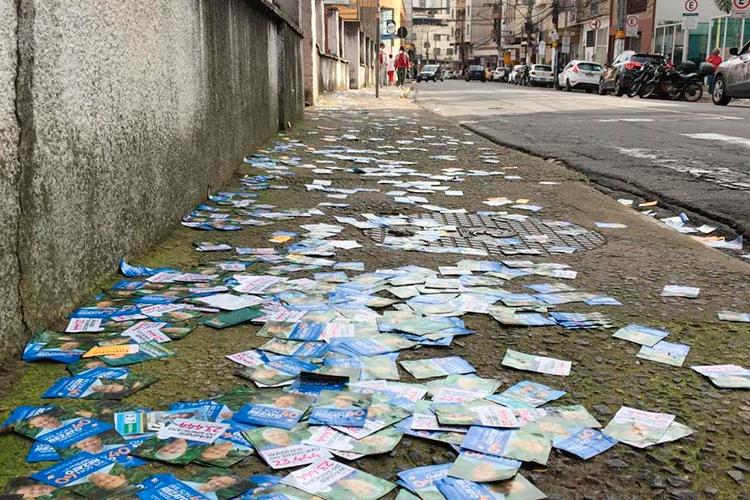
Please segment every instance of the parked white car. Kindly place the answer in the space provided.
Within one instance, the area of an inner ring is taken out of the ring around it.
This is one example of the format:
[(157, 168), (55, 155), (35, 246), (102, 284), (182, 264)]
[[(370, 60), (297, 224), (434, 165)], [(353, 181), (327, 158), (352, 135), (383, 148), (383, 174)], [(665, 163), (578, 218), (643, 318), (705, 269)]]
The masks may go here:
[(558, 81), (560, 88), (569, 91), (576, 89), (581, 89), (591, 93), (598, 88), (603, 68), (600, 64), (592, 61), (571, 60), (565, 67), (558, 76)]
[(547, 86), (552, 86), (554, 82), (553, 72), (551, 66), (539, 64), (532, 64), (529, 74), (530, 86), (536, 86), (540, 85)]

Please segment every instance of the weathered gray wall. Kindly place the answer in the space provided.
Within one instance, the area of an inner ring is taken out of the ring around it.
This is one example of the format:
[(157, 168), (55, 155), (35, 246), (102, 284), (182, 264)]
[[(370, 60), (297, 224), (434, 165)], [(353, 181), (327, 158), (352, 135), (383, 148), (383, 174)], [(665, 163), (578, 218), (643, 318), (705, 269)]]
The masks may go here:
[[(15, 262), (21, 262), (20, 296), (27, 326), (44, 326), (84, 298), (102, 275), (114, 269), (120, 257), (146, 249), (207, 193), (227, 180), (246, 154), (282, 126), (302, 116), (303, 104), (299, 33), (295, 23), (268, 0), (17, 0), (20, 14), (16, 31), (14, 0), (0, 0), (0, 209), (0, 347), (18, 348), (25, 340), (17, 324), (8, 326), (4, 319), (18, 317), (18, 306), (13, 305)], [(12, 92), (17, 73), (19, 77), (18, 99)], [(22, 61), (14, 61), (18, 41)]]
[(22, 331), (20, 308), (18, 298), (19, 274), (16, 248), (19, 206), (19, 198), (17, 190), (18, 174), (18, 152), (17, 148), (19, 133), (15, 111), (16, 47), (16, 8), (13, 0), (0, 0), (0, 353), (9, 351), (11, 339)]
[(318, 52), (317, 56), (319, 69), (318, 75), (319, 89), (326, 92), (344, 91), (348, 89), (349, 81), (349, 63), (345, 60), (338, 57)]

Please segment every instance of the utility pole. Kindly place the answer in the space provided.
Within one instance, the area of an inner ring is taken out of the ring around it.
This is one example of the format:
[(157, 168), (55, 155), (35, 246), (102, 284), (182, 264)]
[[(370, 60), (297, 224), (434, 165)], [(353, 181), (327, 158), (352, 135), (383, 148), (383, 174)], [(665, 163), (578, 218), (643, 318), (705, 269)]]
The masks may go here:
[(558, 63), (559, 57), (558, 52), (559, 36), (559, 13), (560, 9), (559, 0), (553, 0), (552, 9), (552, 18), (555, 34), (555, 38), (552, 42), (552, 67), (554, 79), (553, 85), (555, 89), (559, 89), (558, 68)]
[(625, 29), (625, 25), (627, 14), (627, 0), (618, 0), (617, 23), (617, 29), (615, 37), (614, 50), (613, 58), (615, 57), (623, 52), (625, 48), (625, 38), (626, 34)]
[(533, 13), (534, 0), (527, 0), (525, 21), (524, 26), (524, 30), (526, 34), (526, 48), (525, 61), (527, 65), (530, 64), (530, 51), (531, 35), (533, 28), (533, 23), (532, 19)]
[(380, 87), (380, 83), (381, 47), (380, 49), (381, 39), (380, 25), (381, 19), (381, 4), (380, 0), (377, 0), (377, 9), (376, 22), (377, 26), (376, 30), (377, 36), (376, 35), (377, 45), (376, 70), (376, 74), (375, 97), (379, 99)]

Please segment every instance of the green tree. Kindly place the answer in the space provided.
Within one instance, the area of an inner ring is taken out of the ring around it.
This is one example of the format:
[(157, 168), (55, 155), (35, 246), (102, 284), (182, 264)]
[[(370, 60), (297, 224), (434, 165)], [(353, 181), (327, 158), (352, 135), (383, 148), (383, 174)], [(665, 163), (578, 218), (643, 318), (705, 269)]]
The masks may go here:
[(718, 8), (723, 11), (727, 13), (731, 12), (732, 6), (732, 0), (714, 0), (715, 3)]

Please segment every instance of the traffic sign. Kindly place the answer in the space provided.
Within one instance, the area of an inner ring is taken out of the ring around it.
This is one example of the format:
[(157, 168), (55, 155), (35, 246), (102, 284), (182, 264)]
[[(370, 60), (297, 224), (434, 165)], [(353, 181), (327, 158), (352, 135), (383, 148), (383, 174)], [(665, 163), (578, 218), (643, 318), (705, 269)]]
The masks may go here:
[(590, 26), (591, 30), (597, 30), (600, 28), (601, 24), (600, 20), (596, 19), (595, 19), (590, 22)]
[(684, 8), (686, 12), (690, 13), (695, 12), (698, 10), (699, 5), (698, 0), (686, 0), (684, 4)]
[(386, 23), (386, 33), (390, 35), (392, 35), (396, 32), (397, 28), (397, 26), (394, 20), (388, 20)]
[(396, 30), (396, 35), (400, 38), (406, 38), (408, 34), (407, 28), (403, 27), (399, 27), (397, 31)]
[(750, 0), (733, 0), (733, 17), (741, 17), (745, 18), (750, 17)]
[(552, 41), (556, 41), (559, 39), (559, 35), (557, 31), (556, 30), (552, 30), (549, 36)]
[(625, 29), (626, 27), (626, 36), (630, 37), (634, 37), (638, 35), (640, 19), (640, 15), (636, 14), (631, 14), (626, 17)]

